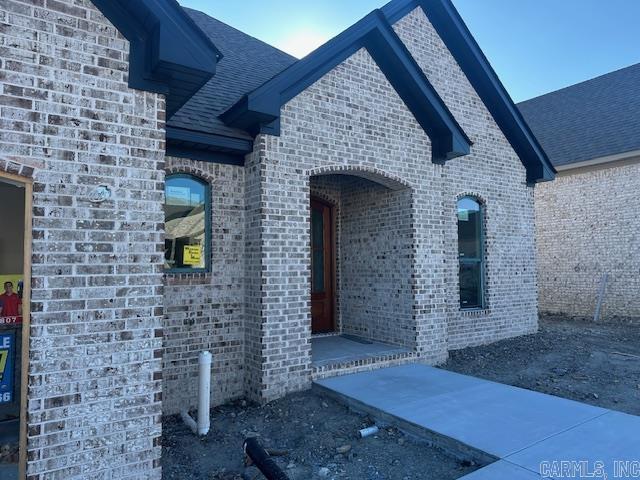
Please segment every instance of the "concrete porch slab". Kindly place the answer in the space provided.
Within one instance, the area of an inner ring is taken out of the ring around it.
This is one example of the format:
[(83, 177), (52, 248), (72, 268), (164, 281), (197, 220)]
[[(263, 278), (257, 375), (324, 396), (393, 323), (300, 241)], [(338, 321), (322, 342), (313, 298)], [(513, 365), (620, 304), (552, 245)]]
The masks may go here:
[(312, 364), (315, 366), (323, 366), (338, 363), (342, 363), (409, 352), (409, 350), (399, 346), (382, 343), (344, 335), (330, 335), (332, 336), (312, 337)]

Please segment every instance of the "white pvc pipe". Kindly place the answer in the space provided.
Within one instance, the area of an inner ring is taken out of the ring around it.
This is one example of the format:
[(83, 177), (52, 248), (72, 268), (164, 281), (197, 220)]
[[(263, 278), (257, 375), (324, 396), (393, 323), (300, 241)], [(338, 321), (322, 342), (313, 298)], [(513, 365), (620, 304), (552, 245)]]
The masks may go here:
[(184, 422), (190, 429), (194, 434), (196, 434), (198, 430), (196, 422), (193, 419), (185, 409), (181, 413), (181, 417)]
[(207, 351), (202, 351), (199, 356), (199, 379), (197, 424), (198, 434), (201, 435), (206, 435), (210, 428), (210, 389), (211, 371), (212, 357), (211, 353)]
[(379, 428), (375, 425), (370, 427), (359, 430), (360, 437), (363, 438), (373, 435), (377, 434), (379, 432)]
[(598, 322), (600, 318), (601, 309), (606, 290), (608, 279), (608, 273), (605, 273), (602, 278), (598, 296), (597, 304), (594, 316), (594, 322)]
[(199, 356), (199, 374), (198, 397), (197, 422), (190, 416), (187, 410), (181, 411), (181, 416), (186, 425), (191, 429), (193, 433), (203, 436), (209, 432), (210, 426), (210, 384), (212, 357), (211, 353), (207, 351), (202, 351)]

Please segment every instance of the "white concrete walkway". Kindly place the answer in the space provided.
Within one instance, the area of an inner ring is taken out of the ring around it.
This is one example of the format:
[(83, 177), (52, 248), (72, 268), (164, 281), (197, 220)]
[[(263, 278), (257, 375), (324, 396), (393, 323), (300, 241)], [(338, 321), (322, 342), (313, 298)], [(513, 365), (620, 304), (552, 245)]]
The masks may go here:
[[(465, 480), (514, 480), (584, 478), (638, 478), (629, 476), (619, 476), (619, 468), (640, 468), (640, 418), (556, 397), (417, 364), (412, 364), (316, 381), (316, 385), (329, 394), (354, 406), (396, 421), (401, 427), (407, 425), (424, 429), (440, 438), (444, 445), (458, 444), (483, 453), (498, 461), (465, 477)], [(584, 462), (570, 466), (558, 462)], [(595, 476), (601, 471), (609, 476)]]

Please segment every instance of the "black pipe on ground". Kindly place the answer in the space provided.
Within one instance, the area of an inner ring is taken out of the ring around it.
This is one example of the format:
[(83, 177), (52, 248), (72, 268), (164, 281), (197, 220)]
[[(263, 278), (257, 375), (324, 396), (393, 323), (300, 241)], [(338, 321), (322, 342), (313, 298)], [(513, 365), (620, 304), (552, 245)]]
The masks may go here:
[(279, 467), (259, 443), (256, 438), (247, 438), (244, 443), (244, 452), (265, 477), (268, 480), (289, 480), (287, 476)]

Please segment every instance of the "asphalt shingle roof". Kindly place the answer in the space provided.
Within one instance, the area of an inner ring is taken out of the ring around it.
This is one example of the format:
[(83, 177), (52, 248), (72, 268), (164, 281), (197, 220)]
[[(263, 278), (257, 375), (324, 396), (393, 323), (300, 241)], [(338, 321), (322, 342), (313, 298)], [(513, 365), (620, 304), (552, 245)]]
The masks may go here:
[(519, 109), (554, 165), (561, 166), (640, 149), (640, 63), (518, 104)]
[(297, 59), (271, 46), (197, 10), (186, 8), (184, 9), (212, 41), (224, 56), (218, 64), (215, 76), (167, 121), (168, 126), (237, 138), (248, 139), (252, 137), (244, 131), (227, 127), (217, 116), (235, 103), (245, 94), (253, 90), (298, 60)]

